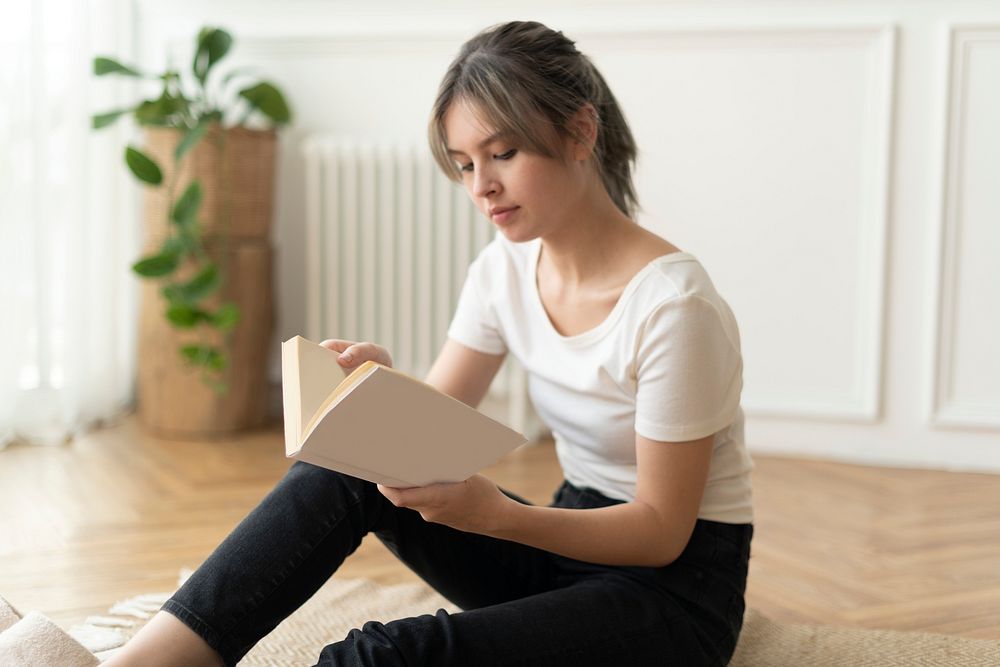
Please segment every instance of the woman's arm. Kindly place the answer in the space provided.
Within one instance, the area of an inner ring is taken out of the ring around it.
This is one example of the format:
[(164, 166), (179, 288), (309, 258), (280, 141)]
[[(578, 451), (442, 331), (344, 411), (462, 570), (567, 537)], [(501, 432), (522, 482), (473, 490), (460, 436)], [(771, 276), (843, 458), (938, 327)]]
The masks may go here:
[(634, 501), (603, 508), (575, 509), (526, 506), (503, 495), (493, 482), (479, 474), (456, 484), (440, 484), (408, 489), (378, 488), (396, 506), (408, 507), (420, 512), (424, 519), (463, 530), (515, 541), (579, 560), (603, 564), (656, 567), (668, 564), (677, 558), (686, 546), (694, 526), (707, 478), (714, 440), (713, 436), (686, 442), (659, 442), (637, 436), (638, 493)]
[(506, 355), (493, 355), (477, 351), (450, 339), (447, 339), (424, 381), (442, 392), (474, 408), (478, 406), (503, 362)]
[(600, 508), (582, 510), (528, 506), (513, 502), (507, 504), (493, 535), (537, 547), (583, 561), (612, 565), (663, 566), (675, 560), (685, 548), (693, 530), (707, 478), (714, 437), (685, 442), (659, 442), (637, 436), (638, 478), (636, 499), (631, 502)]

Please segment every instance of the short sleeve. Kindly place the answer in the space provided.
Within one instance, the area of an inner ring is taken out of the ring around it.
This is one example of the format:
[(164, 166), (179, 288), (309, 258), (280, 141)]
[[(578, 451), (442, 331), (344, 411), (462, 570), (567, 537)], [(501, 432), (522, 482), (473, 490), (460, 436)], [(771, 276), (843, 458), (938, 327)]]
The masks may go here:
[(488, 272), (485, 263), (487, 258), (484, 252), (470, 266), (450, 325), (447, 333), (448, 337), (470, 348), (484, 353), (497, 355), (505, 354), (507, 350), (493, 305), (486, 296), (489, 292), (482, 283)]
[(675, 298), (658, 306), (646, 321), (639, 338), (636, 359), (637, 392), (635, 426), (636, 433), (649, 439), (674, 442), (700, 439), (723, 429), (733, 421), (738, 411), (742, 386), (742, 361), (735, 321), (723, 317), (712, 302), (699, 296), (689, 295)]

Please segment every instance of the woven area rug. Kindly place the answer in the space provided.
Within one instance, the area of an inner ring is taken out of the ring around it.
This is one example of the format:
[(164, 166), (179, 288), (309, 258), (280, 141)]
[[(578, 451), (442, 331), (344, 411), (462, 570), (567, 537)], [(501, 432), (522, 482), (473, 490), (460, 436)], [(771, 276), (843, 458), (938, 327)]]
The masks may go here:
[(849, 628), (821, 625), (779, 623), (751, 608), (747, 613), (737, 650), (731, 663), (731, 667), (802, 667), (975, 667), (1000, 666), (1000, 641), (978, 640), (940, 634)]
[[(779, 623), (752, 609), (747, 615), (732, 667), (991, 667), (1000, 665), (1000, 642), (926, 633), (855, 629), (828, 626)], [(314, 664), (323, 645), (345, 638), (350, 630), (370, 620), (386, 621), (435, 611), (440, 608), (457, 611), (455, 607), (427, 586), (419, 583), (383, 586), (364, 580), (338, 579), (334, 576), (314, 597), (254, 648), (240, 664), (249, 667), (288, 667)], [(124, 602), (111, 610), (115, 614), (150, 615), (166, 594), (152, 594)], [(136, 627), (118, 629), (123, 638), (133, 633)], [(113, 649), (97, 655), (103, 658), (113, 653)]]

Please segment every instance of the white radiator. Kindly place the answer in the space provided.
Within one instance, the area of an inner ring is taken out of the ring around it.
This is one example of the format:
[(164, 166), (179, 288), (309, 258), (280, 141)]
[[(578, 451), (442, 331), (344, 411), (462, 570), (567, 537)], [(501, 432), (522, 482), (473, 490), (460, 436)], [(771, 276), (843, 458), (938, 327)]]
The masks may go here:
[[(395, 367), (423, 379), (440, 350), (470, 262), (491, 239), (492, 229), (476, 210), (463, 190), (441, 174), (425, 146), (363, 143), (339, 137), (317, 136), (305, 140), (307, 215), (306, 235), (307, 337), (314, 340), (333, 338), (376, 342), (391, 350)], [(525, 374), (518, 364), (508, 358), (480, 409), (532, 438), (544, 434), (528, 400)]]

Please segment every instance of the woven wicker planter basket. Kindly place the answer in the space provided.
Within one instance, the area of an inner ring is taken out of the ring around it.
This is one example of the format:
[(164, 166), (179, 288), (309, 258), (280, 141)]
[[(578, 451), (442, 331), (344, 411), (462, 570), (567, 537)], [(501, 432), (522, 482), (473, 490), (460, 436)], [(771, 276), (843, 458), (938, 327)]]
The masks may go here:
[[(185, 159), (174, 192), (178, 197), (195, 176), (201, 181), (204, 195), (199, 215), (207, 253), (225, 270), (223, 289), (206, 299), (205, 305), (213, 310), (223, 300), (236, 302), (243, 314), (234, 331), (232, 345), (228, 349), (229, 365), (224, 378), (230, 390), (220, 395), (202, 382), (199, 370), (188, 366), (177, 352), (181, 344), (199, 342), (199, 333), (174, 329), (165, 318), (166, 307), (158, 281), (143, 280), (140, 314), (138, 408), (141, 421), (150, 432), (165, 437), (212, 437), (260, 426), (267, 420), (267, 364), (274, 325), (273, 282), (273, 250), (270, 239), (276, 143), (276, 133), (238, 128), (226, 130), (221, 161), (219, 149), (220, 130), (214, 127)], [(147, 252), (160, 247), (168, 227), (166, 187), (146, 190), (144, 215)], [(164, 183), (170, 183), (173, 154), (181, 133), (170, 128), (147, 129), (147, 153), (164, 168)], [(191, 277), (191, 266), (181, 267), (179, 277)], [(223, 233), (228, 223), (229, 238)], [(221, 335), (211, 341), (221, 343)]]

